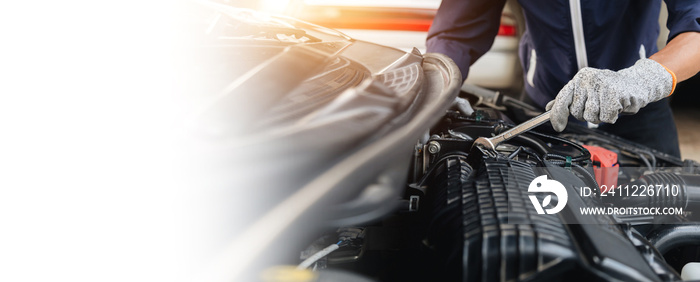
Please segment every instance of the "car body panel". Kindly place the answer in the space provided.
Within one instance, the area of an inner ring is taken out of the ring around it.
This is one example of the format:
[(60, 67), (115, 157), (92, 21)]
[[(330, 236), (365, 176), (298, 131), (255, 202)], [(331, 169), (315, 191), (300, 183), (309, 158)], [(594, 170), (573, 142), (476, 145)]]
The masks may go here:
[[(290, 2), (285, 14), (311, 22), (338, 29), (356, 39), (372, 42), (401, 49), (408, 52), (415, 47), (424, 54), (426, 49), (425, 44), (428, 29), (436, 13), (441, 1), (383, 1), (379, 2), (369, 1), (317, 1), (302, 0)], [(518, 27), (513, 17), (510, 6), (506, 6), (501, 20), (502, 25), (491, 49), (470, 67), (471, 71), (466, 83), (494, 89), (506, 89), (517, 92), (522, 86), (522, 72), (517, 54), (518, 46), (517, 29), (525, 27)]]

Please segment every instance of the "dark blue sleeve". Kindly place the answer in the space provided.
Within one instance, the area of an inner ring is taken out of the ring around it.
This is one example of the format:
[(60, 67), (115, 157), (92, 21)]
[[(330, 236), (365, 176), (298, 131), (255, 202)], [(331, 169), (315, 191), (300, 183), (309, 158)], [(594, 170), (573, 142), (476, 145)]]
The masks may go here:
[(667, 26), (670, 31), (668, 41), (672, 40), (677, 35), (684, 32), (700, 32), (700, 1), (696, 0), (665, 0), (666, 4), (667, 4), (669, 17), (668, 16)]
[(467, 76), (469, 68), (476, 60), (489, 50), (498, 32), (502, 10), (506, 0), (443, 0), (439, 8), (436, 16), (429, 30), (426, 44), (428, 52), (442, 53), (450, 57), (459, 66), (463, 80)]

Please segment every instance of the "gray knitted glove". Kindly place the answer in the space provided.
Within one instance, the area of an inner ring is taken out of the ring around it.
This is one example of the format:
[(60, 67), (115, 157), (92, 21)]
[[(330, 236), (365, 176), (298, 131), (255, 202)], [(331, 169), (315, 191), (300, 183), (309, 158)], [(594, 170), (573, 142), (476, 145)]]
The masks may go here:
[(546, 105), (547, 110), (552, 110), (551, 123), (556, 131), (561, 132), (566, 127), (569, 113), (578, 119), (597, 124), (601, 122), (612, 123), (616, 122), (619, 114), (623, 112), (633, 114), (649, 103), (657, 101), (670, 95), (677, 79), (663, 66), (652, 59), (640, 59), (631, 67), (617, 71), (589, 68), (583, 68), (575, 75), (573, 79), (562, 88), (555, 99)]

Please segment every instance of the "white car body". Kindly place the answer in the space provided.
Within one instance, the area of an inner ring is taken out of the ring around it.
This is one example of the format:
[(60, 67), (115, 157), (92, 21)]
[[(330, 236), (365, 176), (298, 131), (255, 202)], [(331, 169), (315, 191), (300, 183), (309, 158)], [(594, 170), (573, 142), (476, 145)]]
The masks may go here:
[[(286, 13), (294, 17), (314, 23), (333, 28), (342, 32), (353, 38), (376, 43), (408, 51), (415, 47), (422, 53), (426, 53), (426, 44), (427, 30), (400, 30), (404, 27), (396, 27), (397, 23), (391, 28), (384, 29), (380, 26), (368, 28), (345, 28), (348, 24), (348, 19), (343, 17), (344, 10), (351, 8), (374, 9), (385, 9), (399, 13), (409, 14), (414, 12), (418, 15), (415, 19), (427, 17), (431, 21), (440, 4), (441, 0), (408, 0), (374, 1), (362, 0), (358, 1), (336, 0), (300, 0), (298, 1), (291, 1)], [(477, 85), (487, 88), (517, 90), (522, 88), (522, 72), (518, 57), (518, 38), (516, 30), (519, 29), (510, 9), (506, 4), (501, 20), (501, 25), (507, 27), (507, 36), (500, 32), (496, 38), (491, 49), (471, 66), (468, 77), (465, 83)], [(410, 19), (408, 15), (401, 15), (400, 21)], [(390, 20), (391, 15), (376, 21), (379, 22)], [(314, 12), (307, 12), (312, 8)]]

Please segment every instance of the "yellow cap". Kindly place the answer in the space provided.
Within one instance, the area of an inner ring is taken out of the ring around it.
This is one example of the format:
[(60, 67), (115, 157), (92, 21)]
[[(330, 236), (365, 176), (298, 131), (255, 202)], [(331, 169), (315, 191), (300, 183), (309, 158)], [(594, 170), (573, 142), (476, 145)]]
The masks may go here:
[(261, 280), (267, 282), (303, 282), (312, 281), (316, 278), (316, 274), (310, 270), (306, 269), (297, 269), (296, 266), (276, 266), (265, 269), (261, 274)]

